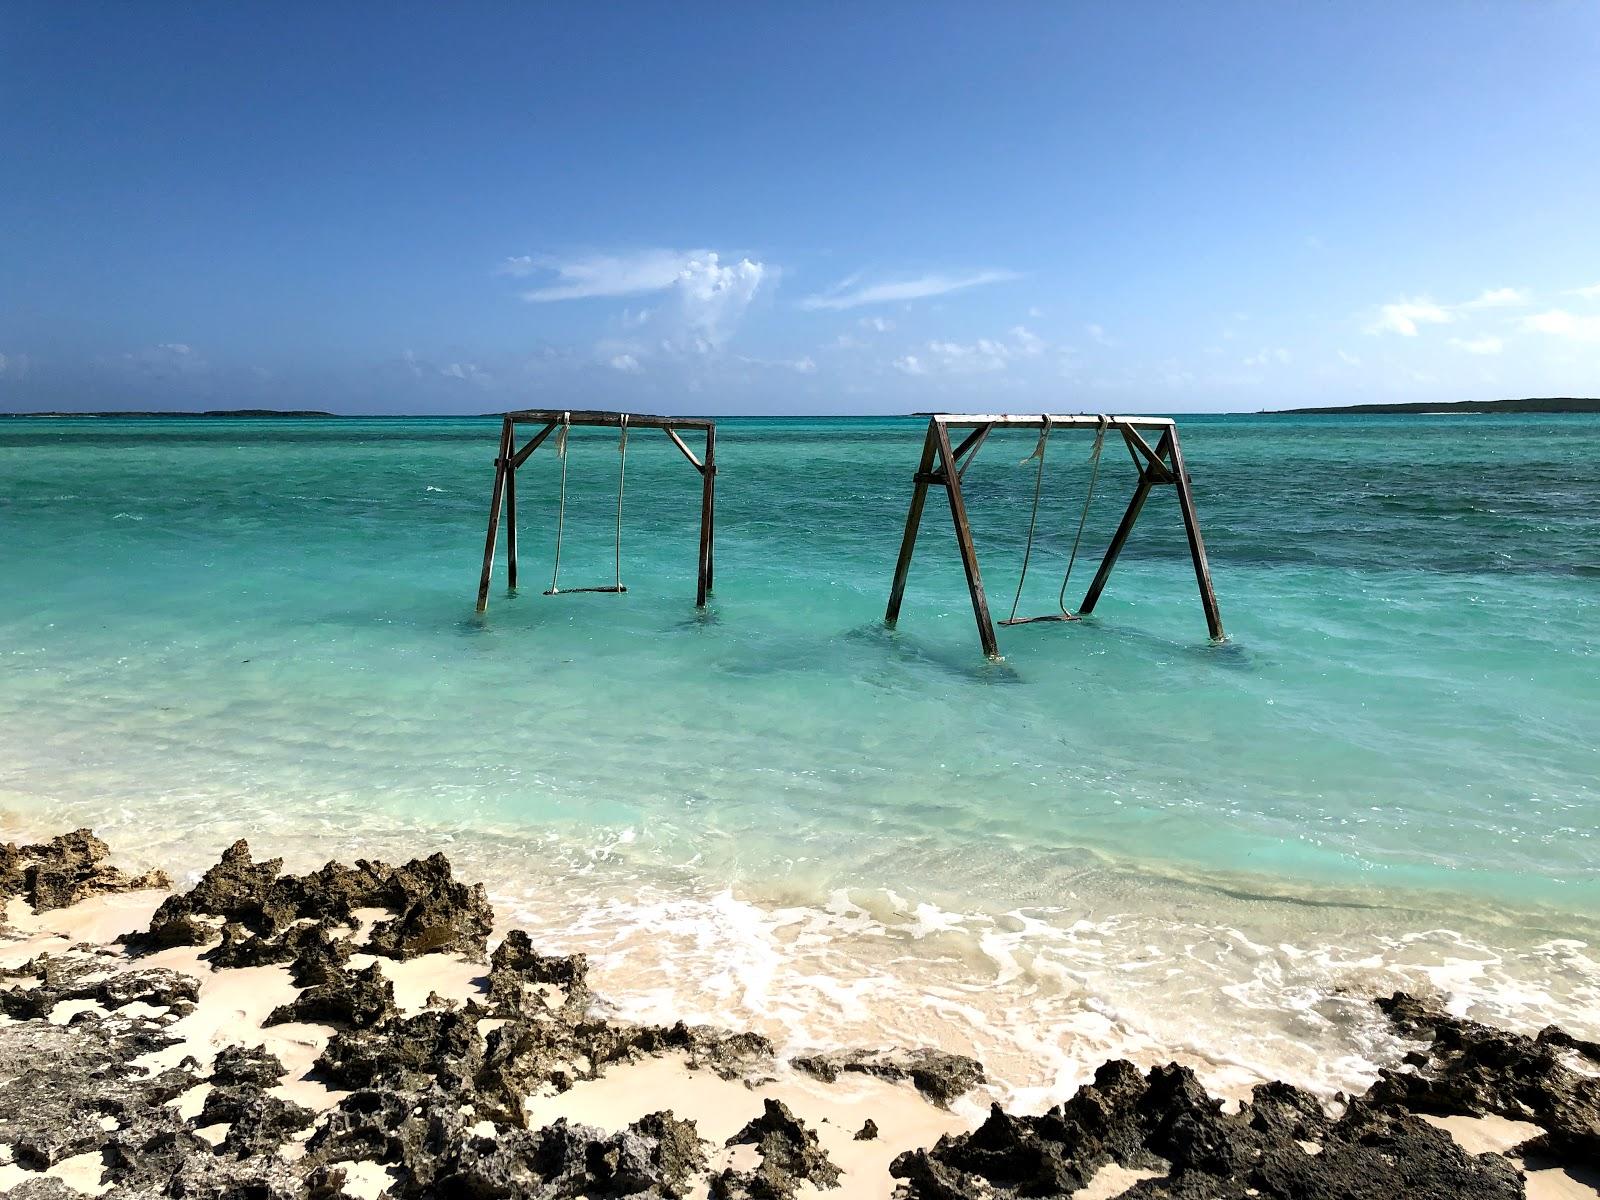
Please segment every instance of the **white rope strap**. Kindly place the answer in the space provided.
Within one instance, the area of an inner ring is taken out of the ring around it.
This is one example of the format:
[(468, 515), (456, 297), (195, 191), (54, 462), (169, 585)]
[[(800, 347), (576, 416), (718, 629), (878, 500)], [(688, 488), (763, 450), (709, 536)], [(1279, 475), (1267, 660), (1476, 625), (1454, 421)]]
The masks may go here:
[(1042, 487), (1042, 479), (1045, 462), (1047, 442), (1051, 431), (1051, 417), (1045, 414), (1039, 437), (1033, 452), (1018, 463), (1023, 466), (1031, 459), (1037, 459), (1036, 479), (1024, 556), (1018, 583), (1008, 621), (1014, 621), (1025, 582), (1034, 543), (1037, 517)]
[(1073, 616), (1064, 603), (1064, 595), (1069, 583), (1085, 527), (1096, 485), (1105, 435), (1109, 424), (1109, 417), (1100, 414), (1094, 443), (1090, 458), (1092, 466), (1089, 484), (1071, 552), (1058, 597), (1058, 607), (1064, 616)]
[(568, 435), (570, 428), (570, 410), (563, 413), (560, 428), (557, 433), (556, 452), (561, 462), (561, 471), (557, 533), (555, 545), (553, 571), (549, 595), (559, 594), (558, 582), (567, 490), (567, 461)]

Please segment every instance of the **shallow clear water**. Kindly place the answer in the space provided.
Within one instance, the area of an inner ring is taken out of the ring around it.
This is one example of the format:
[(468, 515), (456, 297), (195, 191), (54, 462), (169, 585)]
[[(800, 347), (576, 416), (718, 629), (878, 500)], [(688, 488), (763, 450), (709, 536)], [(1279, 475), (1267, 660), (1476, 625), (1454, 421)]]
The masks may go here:
[[(523, 591), (472, 614), (497, 424), (486, 420), (13, 420), (0, 422), (0, 797), (14, 831), (90, 822), (124, 851), (194, 870), (240, 833), (299, 862), (345, 853), (410, 854), (443, 845), (552, 945), (584, 947), (637, 1011), (692, 1010), (814, 1042), (892, 1036), (978, 1048), (1028, 1098), (1057, 1094), (1109, 1053), (1182, 1053), (1219, 1075), (1282, 1072), (1327, 1088), (1358, 1082), (1388, 1045), (1361, 998), (1391, 986), (1438, 987), (1461, 1009), (1512, 1022), (1600, 1029), (1600, 789), (1600, 470), (1600, 423), (1578, 417), (1188, 418), (1180, 425), (1230, 641), (1209, 645), (1171, 491), (1156, 492), (1092, 622), (1001, 629), (1003, 664), (982, 659), (941, 494), (931, 496), (899, 630), (880, 621), (924, 424), (915, 420), (728, 420), (719, 425), (717, 592), (706, 615), (692, 607), (699, 479), (660, 434), (634, 432), (629, 450), (623, 596), (546, 597), (558, 459), (542, 450), (520, 475)], [(1008, 611), (1028, 520), (1031, 435), (992, 436), (966, 481), (992, 606)], [(610, 582), (616, 474), (615, 434), (574, 433), (562, 585)], [(1051, 611), (1088, 480), (1088, 435), (1056, 434), (1024, 612)], [(1107, 455), (1068, 600), (1079, 599), (1131, 487), (1132, 468), (1119, 447)]]

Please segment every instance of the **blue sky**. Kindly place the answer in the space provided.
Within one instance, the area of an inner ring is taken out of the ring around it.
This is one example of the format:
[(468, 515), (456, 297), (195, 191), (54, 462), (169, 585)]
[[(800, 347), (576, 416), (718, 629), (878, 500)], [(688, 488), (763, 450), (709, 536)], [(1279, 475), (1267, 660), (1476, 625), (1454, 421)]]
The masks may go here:
[(0, 409), (304, 406), (354, 412), (480, 412), (539, 405), (715, 412), (868, 412), (971, 408), (1150, 411), (1245, 410), (1294, 404), (1600, 393), (1600, 4), (880, 5), (6, 5), (0, 19)]

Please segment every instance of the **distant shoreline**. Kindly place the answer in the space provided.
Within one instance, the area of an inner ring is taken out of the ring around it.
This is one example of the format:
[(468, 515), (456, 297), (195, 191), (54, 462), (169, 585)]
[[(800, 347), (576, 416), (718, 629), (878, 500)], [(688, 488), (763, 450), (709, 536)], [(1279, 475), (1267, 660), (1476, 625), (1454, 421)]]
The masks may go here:
[(1321, 407), (1309, 407), (1262, 411), (1261, 415), (1399, 414), (1404, 415), (1445, 415), (1459, 413), (1542, 413), (1553, 414), (1600, 413), (1600, 398), (1553, 397), (1436, 403), (1416, 402), (1384, 403)]
[[(1517, 413), (1546, 414), (1600, 414), (1600, 398), (1548, 397), (1482, 401), (1374, 403), (1218, 412), (1178, 412), (1161, 414), (1183, 417), (1315, 415), (1431, 415)], [(400, 419), (499, 420), (501, 413), (452, 414), (448, 413), (339, 413), (322, 410), (284, 410), (265, 408), (209, 410), (110, 410), (88, 411), (53, 410), (0, 413), (0, 420), (11, 419), (360, 419)], [(840, 419), (927, 418), (929, 412), (908, 413), (809, 414), (775, 413), (718, 414), (717, 419), (828, 420)]]

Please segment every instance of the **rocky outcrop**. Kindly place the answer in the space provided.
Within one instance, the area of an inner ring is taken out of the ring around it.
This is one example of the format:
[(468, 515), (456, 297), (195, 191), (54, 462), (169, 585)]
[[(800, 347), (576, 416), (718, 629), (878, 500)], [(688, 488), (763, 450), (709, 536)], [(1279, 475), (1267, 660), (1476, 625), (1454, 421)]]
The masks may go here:
[(780, 1101), (767, 1098), (762, 1115), (752, 1120), (726, 1142), (728, 1146), (753, 1145), (760, 1156), (760, 1164), (752, 1171), (725, 1170), (713, 1178), (710, 1190), (712, 1200), (789, 1200), (796, 1196), (801, 1183), (809, 1183), (818, 1188), (837, 1188), (843, 1175), (826, 1154), (814, 1133)]
[(332, 945), (343, 931), (353, 931), (357, 909), (383, 908), (395, 915), (376, 924), (362, 950), (399, 960), (439, 950), (484, 959), (493, 918), (484, 887), (455, 881), (449, 862), (441, 853), (396, 867), (360, 859), (353, 868), (333, 862), (307, 875), (283, 875), (281, 858), (256, 864), (246, 841), (235, 842), (188, 893), (167, 897), (146, 929), (125, 938), (134, 950), (153, 950), (175, 945), (203, 945), (222, 939), (211, 957), (216, 966), (256, 965), (297, 960), (311, 944)]
[[(723, 1147), (752, 1147), (758, 1166), (714, 1172), (694, 1124), (659, 1110), (616, 1132), (560, 1121), (532, 1128), (526, 1101), (654, 1055), (672, 1054), (726, 1079), (757, 1083), (774, 1076), (774, 1047), (761, 1036), (696, 1026), (628, 1024), (595, 1016), (583, 955), (541, 955), (527, 934), (513, 930), (494, 950), (481, 996), (460, 1004), (434, 997), (424, 1012), (402, 1015), (381, 964), (351, 968), (355, 951), (400, 958), (446, 950), (482, 958), (490, 929), (484, 889), (458, 882), (442, 855), (394, 867), (371, 861), (285, 876), (277, 860), (257, 864), (241, 841), (187, 893), (169, 898), (129, 949), (203, 945), (211, 970), (282, 964), (301, 991), (268, 1022), (310, 1021), (333, 1029), (313, 1072), (342, 1097), (319, 1114), (276, 1095), (285, 1066), (264, 1049), (228, 1046), (210, 1061), (151, 1070), (148, 1056), (178, 1044), (171, 1026), (196, 1008), (201, 988), (192, 976), (86, 946), (40, 956), (9, 972), (0, 999), (0, 1146), (21, 1169), (36, 1173), (75, 1155), (99, 1153), (110, 1200), (334, 1200), (344, 1192), (347, 1163), (378, 1163), (391, 1174), (395, 1198), (682, 1197), (703, 1186), (721, 1199), (782, 1198), (850, 1184), (810, 1127), (774, 1098)], [(1423, 1115), (1496, 1115), (1536, 1123), (1545, 1131), (1519, 1149), (1576, 1170), (1600, 1158), (1600, 1046), (1552, 1028), (1529, 1038), (1456, 1017), (1399, 993), (1379, 1004), (1416, 1049), (1363, 1095), (1331, 1106), (1285, 1083), (1264, 1084), (1233, 1114), (1176, 1063), (1145, 1072), (1111, 1061), (1068, 1101), (1039, 1116), (1010, 1116), (996, 1106), (979, 1129), (897, 1157), (891, 1170), (911, 1200), (1072, 1196), (1109, 1163), (1151, 1174), (1123, 1194), (1132, 1198), (1509, 1200), (1524, 1193), (1518, 1166), (1504, 1155), (1468, 1155)], [(825, 1082), (853, 1073), (912, 1084), (932, 1103), (945, 1107), (984, 1082), (977, 1061), (932, 1050), (853, 1050), (799, 1056), (791, 1066)], [(49, 843), (53, 875), (41, 878), (39, 846), (0, 851), (2, 885), (44, 901), (121, 886), (128, 878), (103, 875), (104, 844), (76, 833)], [(9, 1195), (60, 1200), (59, 1181), (30, 1176)], [(199, 1113), (183, 1119), (175, 1100), (208, 1084)], [(358, 946), (358, 909), (388, 910)], [(875, 1140), (879, 1126), (868, 1116), (853, 1138)]]
[(40, 955), (9, 974), (30, 981), (29, 986), (0, 990), (0, 1013), (19, 1021), (48, 1018), (57, 1005), (69, 1001), (86, 1002), (109, 1010), (136, 1002), (167, 1009), (175, 1016), (187, 1015), (198, 998), (198, 982), (191, 977), (167, 969), (120, 970), (114, 962), (95, 955)]
[(904, 1050), (900, 1049), (878, 1050), (854, 1049), (791, 1058), (790, 1065), (831, 1084), (843, 1073), (858, 1073), (891, 1080), (910, 1080), (922, 1094), (939, 1106), (948, 1108), (951, 1102), (986, 1081), (982, 1065), (972, 1058), (931, 1049)]
[(18, 895), (37, 912), (64, 908), (96, 894), (171, 887), (170, 877), (158, 870), (132, 876), (109, 863), (110, 848), (87, 829), (80, 829), (43, 843), (19, 846), (13, 843), (0, 844), (0, 928), (4, 928), (4, 900)]
[(336, 1028), (366, 1029), (380, 1025), (398, 1015), (392, 985), (377, 963), (362, 970), (334, 969), (325, 981), (306, 988), (292, 1001), (275, 1009), (264, 1022), (271, 1025), (294, 1021), (332, 1025)]
[(1600, 1163), (1600, 1077), (1573, 1069), (1572, 1057), (1589, 1059), (1589, 1072), (1600, 1066), (1600, 1047), (1550, 1026), (1532, 1038), (1453, 1016), (1403, 992), (1377, 1002), (1398, 1030), (1427, 1044), (1409, 1057), (1406, 1070), (1385, 1070), (1366, 1096), (1370, 1102), (1421, 1113), (1476, 1116), (1492, 1115), (1539, 1124), (1546, 1132), (1517, 1149), (1566, 1167)]
[(1524, 1195), (1520, 1172), (1501, 1155), (1467, 1155), (1442, 1131), (1408, 1113), (1353, 1101), (1338, 1119), (1327, 1116), (1316, 1099), (1285, 1084), (1263, 1085), (1237, 1114), (1223, 1114), (1221, 1102), (1208, 1096), (1189, 1070), (1172, 1064), (1141, 1075), (1131, 1063), (1116, 1060), (1101, 1067), (1094, 1079), (1066, 1103), (1038, 1117), (1012, 1117), (995, 1107), (986, 1122), (972, 1134), (942, 1138), (934, 1148), (899, 1155), (890, 1168), (919, 1200), (955, 1200), (980, 1194), (1004, 1200), (1015, 1197), (1070, 1196), (1107, 1164), (1160, 1172), (1123, 1193), (1130, 1198), (1264, 1197), (1268, 1200), (1379, 1200), (1399, 1194), (1413, 1200), (1513, 1200)]

